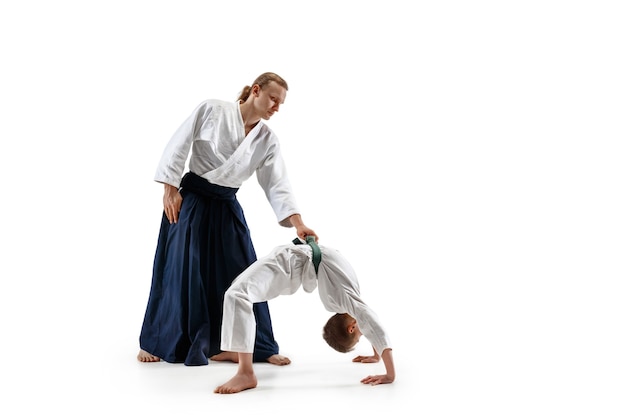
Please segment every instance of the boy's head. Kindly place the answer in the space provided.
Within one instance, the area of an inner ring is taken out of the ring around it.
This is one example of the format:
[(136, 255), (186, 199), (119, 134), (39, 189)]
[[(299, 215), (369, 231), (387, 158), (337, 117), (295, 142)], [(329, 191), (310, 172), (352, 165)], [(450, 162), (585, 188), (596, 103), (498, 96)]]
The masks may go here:
[(339, 352), (345, 353), (351, 351), (357, 343), (362, 334), (355, 319), (346, 313), (337, 313), (329, 319), (323, 329), (323, 338), (331, 347)]

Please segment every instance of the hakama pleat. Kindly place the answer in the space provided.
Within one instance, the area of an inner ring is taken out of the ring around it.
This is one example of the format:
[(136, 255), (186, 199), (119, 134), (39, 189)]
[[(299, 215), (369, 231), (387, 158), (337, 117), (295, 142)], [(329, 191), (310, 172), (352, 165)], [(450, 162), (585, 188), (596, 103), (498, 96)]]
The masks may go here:
[[(140, 348), (168, 362), (189, 365), (207, 365), (209, 357), (221, 352), (220, 345), (223, 302), (224, 293), (236, 277), (257, 259), (242, 208), (236, 198), (237, 189), (215, 185), (192, 173), (187, 173), (180, 184), (183, 200), (178, 223), (170, 224), (164, 213), (162, 220), (154, 261), (152, 283), (140, 337)], [(274, 339), (269, 308), (266, 302), (254, 304), (257, 327), (254, 355), (254, 361), (265, 361), (269, 356), (278, 353), (278, 345)]]

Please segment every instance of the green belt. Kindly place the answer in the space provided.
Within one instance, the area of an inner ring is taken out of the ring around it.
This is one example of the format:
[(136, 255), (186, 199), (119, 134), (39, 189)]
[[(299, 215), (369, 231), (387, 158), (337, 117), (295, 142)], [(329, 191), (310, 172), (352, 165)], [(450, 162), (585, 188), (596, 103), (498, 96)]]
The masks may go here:
[[(321, 261), (321, 251), (315, 240), (314, 236), (306, 236), (306, 242), (312, 249), (312, 259), (314, 266), (316, 274), (318, 273), (318, 268)], [(293, 240), (293, 244), (302, 244), (302, 241), (298, 238)]]

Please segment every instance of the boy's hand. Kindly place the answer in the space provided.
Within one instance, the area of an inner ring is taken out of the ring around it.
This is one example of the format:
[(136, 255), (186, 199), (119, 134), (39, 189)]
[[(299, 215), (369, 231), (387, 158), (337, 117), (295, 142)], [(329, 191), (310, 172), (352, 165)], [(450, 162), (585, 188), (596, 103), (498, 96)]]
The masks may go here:
[(368, 363), (375, 363), (379, 362), (380, 358), (380, 356), (376, 354), (377, 355), (368, 356), (364, 356), (360, 355), (356, 357), (352, 360), (353, 362)]
[(361, 380), (363, 384), (377, 385), (382, 384), (388, 384), (393, 382), (393, 378), (388, 377), (390, 376), (386, 375), (371, 375)]

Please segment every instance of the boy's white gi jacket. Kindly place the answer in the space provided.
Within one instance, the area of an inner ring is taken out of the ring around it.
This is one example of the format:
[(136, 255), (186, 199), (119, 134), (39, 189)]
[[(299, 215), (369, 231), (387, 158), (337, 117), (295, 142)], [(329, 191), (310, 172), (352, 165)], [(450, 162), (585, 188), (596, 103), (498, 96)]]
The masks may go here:
[(380, 355), (384, 349), (391, 347), (389, 339), (377, 316), (371, 308), (367, 306), (360, 296), (358, 279), (352, 267), (340, 252), (331, 248), (319, 245), (322, 255), (317, 276), (311, 259), (312, 251), (311, 246), (290, 244), (276, 247), (266, 256), (256, 261), (235, 279), (225, 294), (222, 330), (221, 349), (227, 351), (253, 353), (256, 327), (252, 304), (258, 302), (267, 301), (282, 295), (292, 295), (302, 286), (305, 291), (311, 293), (317, 286), (321, 302), (327, 310), (334, 313), (346, 313), (355, 318), (361, 331)]

